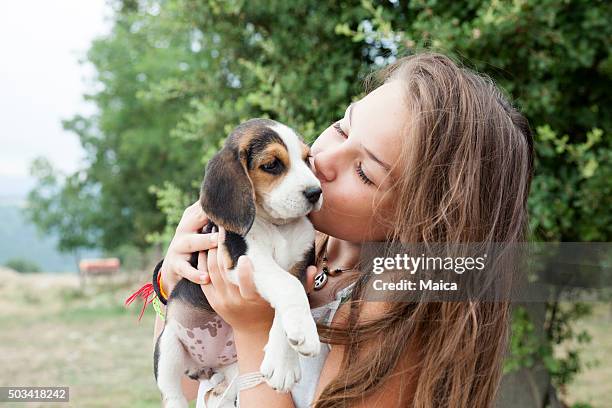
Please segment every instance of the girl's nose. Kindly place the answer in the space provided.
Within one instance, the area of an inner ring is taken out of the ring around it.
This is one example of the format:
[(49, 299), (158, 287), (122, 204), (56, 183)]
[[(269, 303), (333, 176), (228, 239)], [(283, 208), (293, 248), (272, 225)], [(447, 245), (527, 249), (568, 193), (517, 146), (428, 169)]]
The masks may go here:
[(332, 168), (329, 164), (328, 159), (329, 161), (328, 155), (324, 152), (320, 152), (312, 156), (313, 164), (313, 170), (316, 176), (319, 180), (329, 182), (333, 180), (335, 176), (335, 173)]

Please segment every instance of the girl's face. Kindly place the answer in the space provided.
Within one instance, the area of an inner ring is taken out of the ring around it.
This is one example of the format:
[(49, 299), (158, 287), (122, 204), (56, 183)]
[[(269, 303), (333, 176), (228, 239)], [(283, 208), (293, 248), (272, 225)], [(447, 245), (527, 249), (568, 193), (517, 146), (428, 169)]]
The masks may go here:
[(385, 239), (386, 227), (374, 223), (375, 203), (380, 202), (377, 210), (380, 215), (393, 208), (394, 198), (390, 192), (392, 182), (397, 176), (397, 169), (391, 169), (399, 157), (401, 130), (407, 119), (405, 106), (402, 98), (405, 91), (399, 82), (390, 82), (379, 87), (360, 100), (347, 107), (344, 117), (326, 129), (315, 141), (311, 147), (311, 155), (310, 162), (313, 170), (320, 181), (323, 194), (323, 205), (320, 211), (310, 213), (308, 217), (317, 230), (343, 240), (354, 242), (381, 241)]

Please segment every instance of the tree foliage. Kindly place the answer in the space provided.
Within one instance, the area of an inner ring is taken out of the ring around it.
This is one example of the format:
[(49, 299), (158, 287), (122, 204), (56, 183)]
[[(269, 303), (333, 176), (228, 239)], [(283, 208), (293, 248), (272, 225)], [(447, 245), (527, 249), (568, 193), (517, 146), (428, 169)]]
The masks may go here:
[(21, 258), (11, 258), (5, 262), (4, 266), (14, 270), (21, 273), (40, 273), (41, 269), (37, 263), (30, 260), (25, 259)]

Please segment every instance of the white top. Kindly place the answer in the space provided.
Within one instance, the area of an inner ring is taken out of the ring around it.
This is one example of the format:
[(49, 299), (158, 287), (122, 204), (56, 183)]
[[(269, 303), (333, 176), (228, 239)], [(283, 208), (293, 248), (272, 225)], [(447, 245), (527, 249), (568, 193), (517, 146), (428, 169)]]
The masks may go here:
[[(295, 384), (291, 391), (292, 397), (296, 408), (309, 408), (313, 401), (320, 374), (328, 354), (331, 349), (330, 345), (323, 342), (320, 352), (316, 357), (306, 357), (299, 355), (300, 366), (302, 375), (300, 381)], [(319, 307), (311, 309), (311, 313), (316, 321), (326, 325), (330, 324), (344, 297), (348, 296), (353, 286), (353, 284), (341, 290), (337, 293), (334, 301)]]

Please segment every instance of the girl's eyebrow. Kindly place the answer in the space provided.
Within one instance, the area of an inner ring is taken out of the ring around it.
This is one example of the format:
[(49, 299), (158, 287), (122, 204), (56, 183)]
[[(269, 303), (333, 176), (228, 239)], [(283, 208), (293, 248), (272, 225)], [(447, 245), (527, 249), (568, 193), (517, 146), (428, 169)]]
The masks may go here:
[[(382, 167), (388, 172), (390, 171), (391, 167), (391, 166), (376, 157), (373, 153), (360, 143), (361, 146), (371, 159), (373, 160)], [(355, 105), (356, 107), (357, 102), (355, 102), (350, 104), (348, 108), (349, 112), (349, 128), (353, 127), (351, 125), (352, 115)]]
[(382, 167), (388, 172), (390, 171), (391, 166), (379, 159), (369, 150), (362, 144), (361, 143), (361, 147), (365, 150), (369, 157)]

